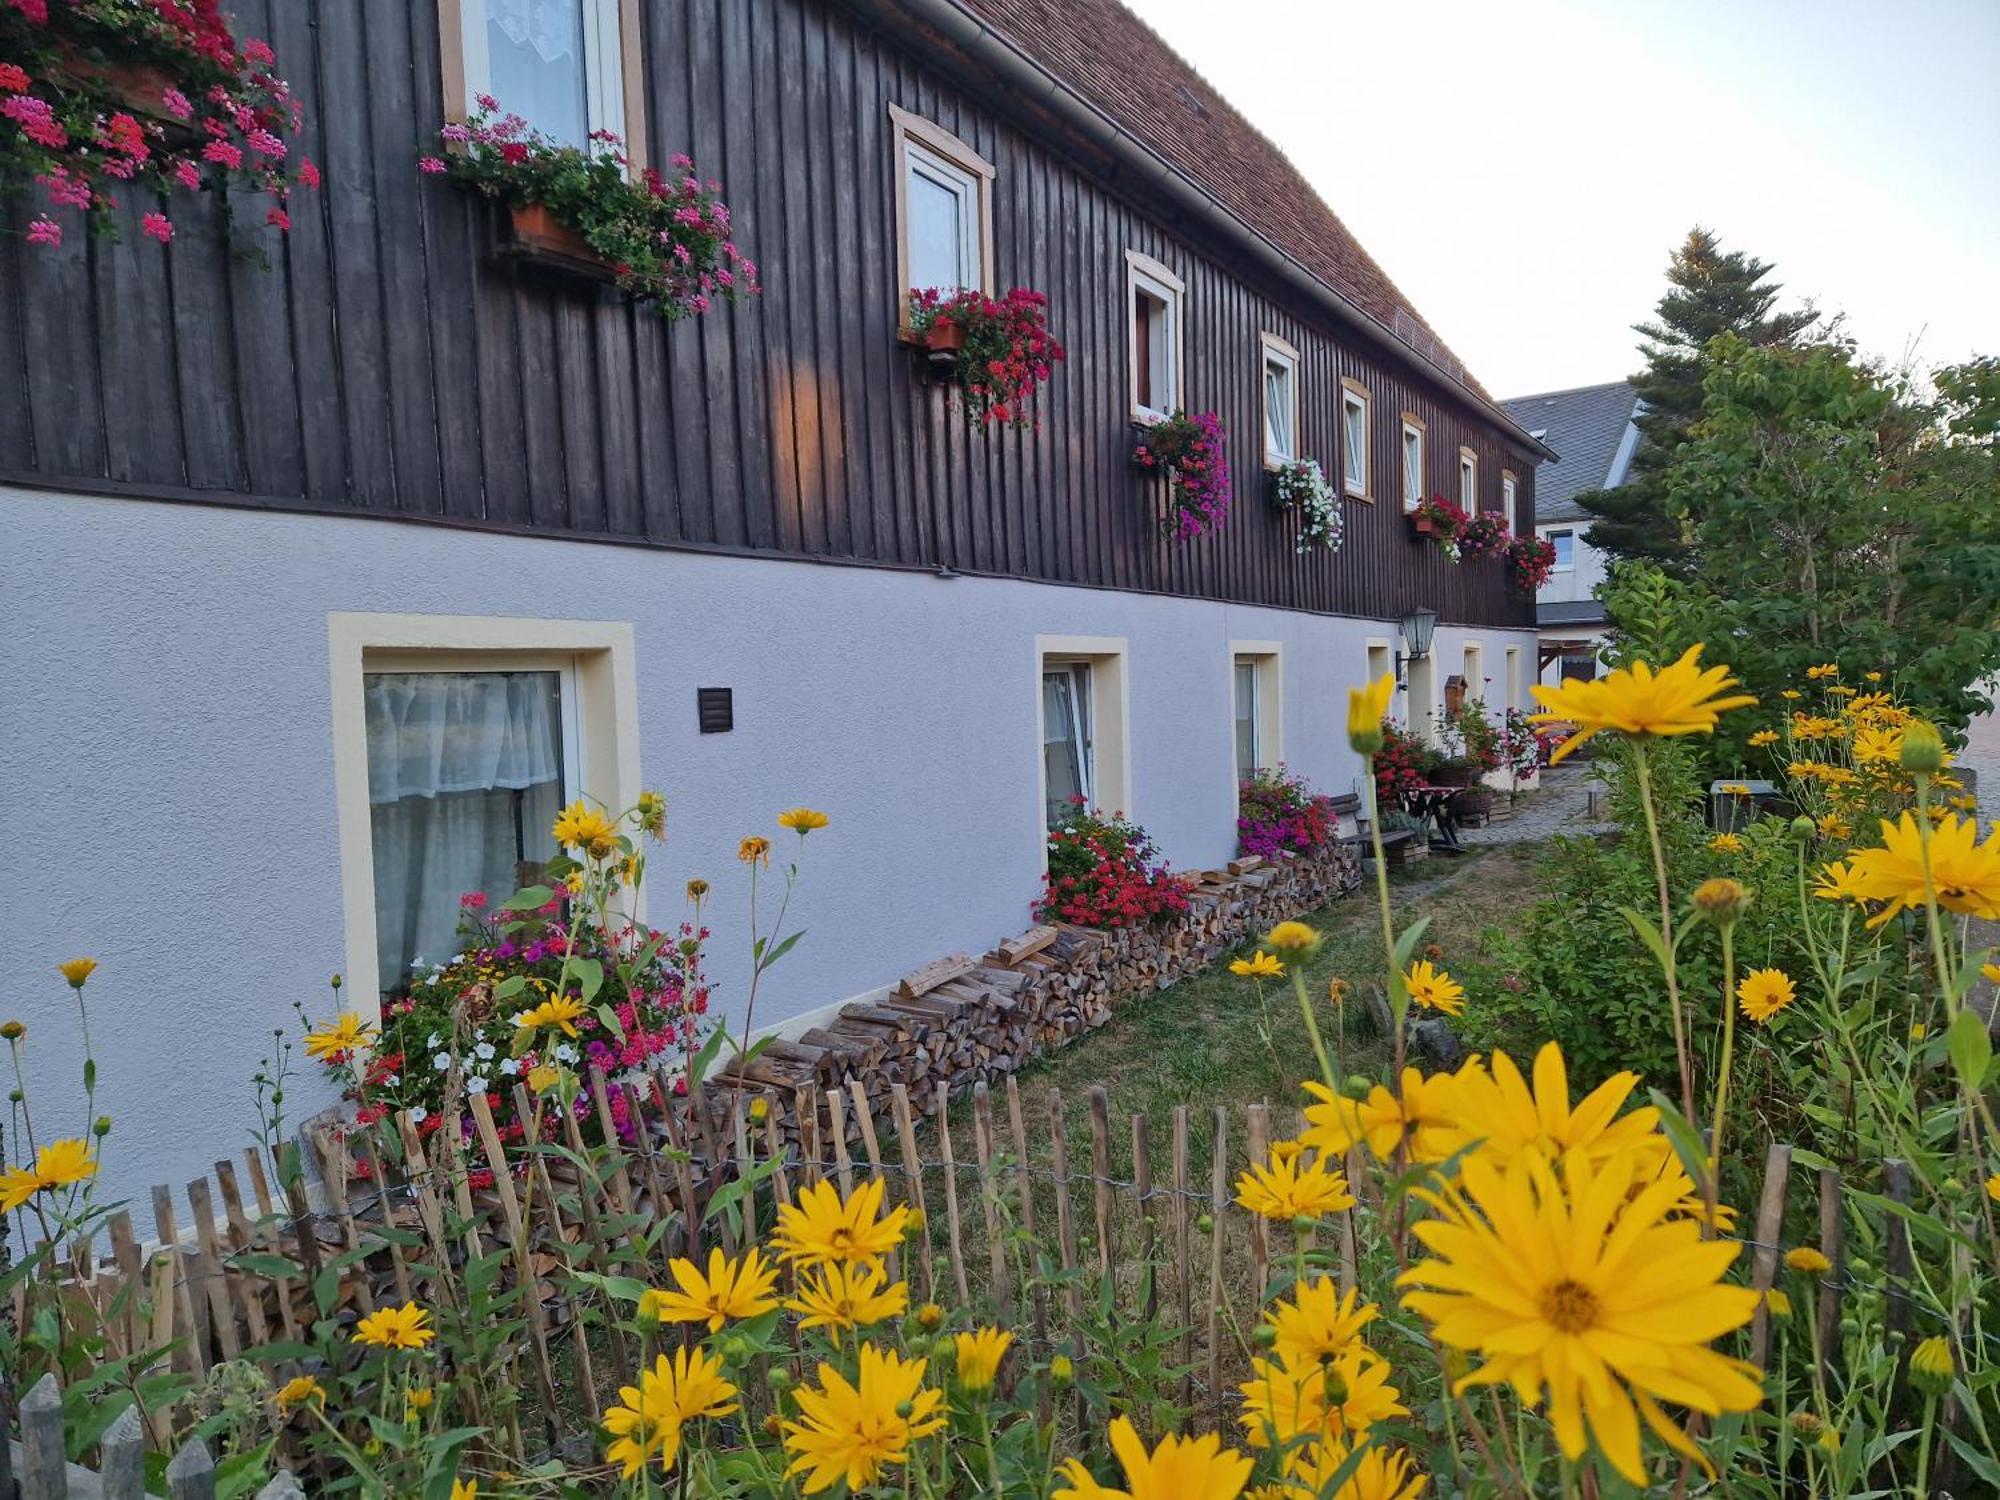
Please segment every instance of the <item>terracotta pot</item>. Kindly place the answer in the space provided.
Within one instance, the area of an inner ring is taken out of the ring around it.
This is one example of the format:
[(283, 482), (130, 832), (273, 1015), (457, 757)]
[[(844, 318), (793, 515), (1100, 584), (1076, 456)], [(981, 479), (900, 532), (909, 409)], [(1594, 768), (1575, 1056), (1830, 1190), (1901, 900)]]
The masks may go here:
[(963, 325), (949, 319), (940, 319), (929, 327), (925, 334), (925, 347), (934, 354), (955, 354), (965, 348), (967, 341), (967, 331)]
[(546, 205), (532, 204), (509, 205), (511, 236), (505, 248), (510, 255), (596, 279), (612, 280), (615, 274), (610, 263), (595, 251), (581, 233), (561, 222)]
[(1428, 517), (1415, 512), (1406, 512), (1406, 518), (1410, 524), (1413, 533), (1422, 536), (1433, 535), (1435, 530), (1433, 521)]

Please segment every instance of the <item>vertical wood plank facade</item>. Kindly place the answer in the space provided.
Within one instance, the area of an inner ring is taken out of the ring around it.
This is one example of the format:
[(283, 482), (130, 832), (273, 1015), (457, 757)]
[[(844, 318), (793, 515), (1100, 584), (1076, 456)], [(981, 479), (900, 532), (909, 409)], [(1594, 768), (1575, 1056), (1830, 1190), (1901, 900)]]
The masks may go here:
[[(663, 0), (645, 7), (645, 75), (655, 163), (685, 149), (724, 186), (738, 242), (762, 267), (763, 297), (672, 326), (610, 294), (493, 258), (490, 204), (415, 167), (444, 121), (433, 1), (241, 0), (245, 30), (270, 36), (307, 112), (300, 147), (323, 167), (324, 189), (293, 200), (294, 232), (281, 236), (245, 201), (226, 236), (218, 205), (177, 202), (175, 242), (159, 247), (126, 223), (120, 244), (73, 235), (56, 251), (0, 237), (0, 482), (431, 521), (668, 546), (714, 547), (1024, 577), (1384, 618), (1427, 603), (1450, 621), (1533, 628), (1533, 601), (1507, 598), (1497, 562), (1458, 566), (1409, 533), (1398, 509), (1401, 411), (1427, 423), (1425, 491), (1456, 495), (1458, 447), (1477, 451), (1482, 506), (1497, 509), (1503, 468), (1519, 476), (1518, 526), (1533, 529), (1534, 458), (1524, 446), (1410, 359), (1369, 347), (1313, 308), (1231, 272), (1226, 248), (1193, 244), (1090, 174), (1064, 142), (1040, 138), (931, 68), (923, 54), (829, 0)], [(1036, 432), (971, 432), (898, 342), (891, 104), (933, 119), (995, 163), (995, 284), (1040, 288), (1069, 357), (1043, 391)], [(1158, 488), (1129, 464), (1125, 250), (1160, 259), (1186, 282), (1186, 404), (1219, 411), (1228, 428), (1237, 499), (1220, 534), (1184, 545), (1157, 535)], [(1262, 332), (1299, 349), (1301, 452), (1319, 458), (1339, 489), (1341, 378), (1371, 391), (1373, 504), (1343, 498), (1348, 539), (1339, 554), (1295, 554), (1296, 521), (1269, 508), (1262, 462)], [(25, 226), (26, 204), (4, 209), (6, 228)]]

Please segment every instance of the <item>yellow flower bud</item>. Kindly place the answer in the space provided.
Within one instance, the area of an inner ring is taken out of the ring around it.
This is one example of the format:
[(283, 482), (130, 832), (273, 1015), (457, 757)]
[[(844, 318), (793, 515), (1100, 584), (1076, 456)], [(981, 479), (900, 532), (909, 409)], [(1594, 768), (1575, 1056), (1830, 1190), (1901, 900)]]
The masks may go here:
[(1912, 1382), (1924, 1394), (1934, 1396), (1941, 1395), (1950, 1388), (1954, 1372), (1954, 1363), (1951, 1348), (1944, 1336), (1934, 1335), (1922, 1340), (1910, 1354), (1909, 1373)]
[(1942, 739), (1935, 727), (1918, 719), (1910, 723), (1903, 732), (1899, 758), (1902, 769), (1915, 775), (1924, 776), (1933, 775), (1943, 768), (1945, 755)]

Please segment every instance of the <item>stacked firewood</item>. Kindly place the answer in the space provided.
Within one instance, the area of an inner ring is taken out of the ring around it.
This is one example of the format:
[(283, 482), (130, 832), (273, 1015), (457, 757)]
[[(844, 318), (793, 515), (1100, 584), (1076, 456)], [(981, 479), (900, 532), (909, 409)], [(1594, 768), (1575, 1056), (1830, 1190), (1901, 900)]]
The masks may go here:
[[(738, 1095), (763, 1099), (787, 1140), (799, 1138), (798, 1100), (818, 1101), (837, 1088), (875, 1119), (885, 1119), (897, 1084), (918, 1102), (962, 1094), (1106, 1023), (1118, 1006), (1212, 966), (1222, 954), (1284, 920), (1328, 903), (1359, 885), (1359, 863), (1351, 850), (1337, 845), (1311, 857), (1247, 858), (1192, 876), (1188, 912), (1163, 925), (1103, 930), (1057, 924), (1034, 927), (977, 957), (962, 952), (934, 961), (903, 977), (882, 996), (845, 1005), (838, 1016), (791, 1039), (770, 1042), (757, 1056), (722, 1066), (712, 1084), (711, 1106), (726, 1116)], [(858, 1130), (858, 1117), (849, 1116), (846, 1133)]]

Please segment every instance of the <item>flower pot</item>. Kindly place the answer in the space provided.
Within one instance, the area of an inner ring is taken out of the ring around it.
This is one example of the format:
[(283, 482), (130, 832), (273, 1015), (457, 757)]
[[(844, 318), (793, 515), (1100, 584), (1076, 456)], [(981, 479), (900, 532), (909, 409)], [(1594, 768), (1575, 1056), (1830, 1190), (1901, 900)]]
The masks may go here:
[(946, 317), (934, 323), (926, 331), (924, 338), (925, 348), (934, 355), (941, 354), (955, 355), (964, 349), (967, 341), (967, 331), (963, 325)]
[(1471, 787), (1477, 780), (1477, 774), (1470, 764), (1459, 763), (1440, 766), (1430, 774), (1431, 785), (1442, 787)]
[(560, 221), (546, 205), (532, 203), (509, 205), (506, 233), (499, 250), (508, 257), (593, 280), (608, 281), (616, 279), (613, 266), (592, 248), (582, 234)]
[(1413, 533), (1419, 536), (1432, 536), (1435, 532), (1434, 522), (1428, 517), (1415, 512), (1405, 512), (1406, 518), (1410, 525)]

